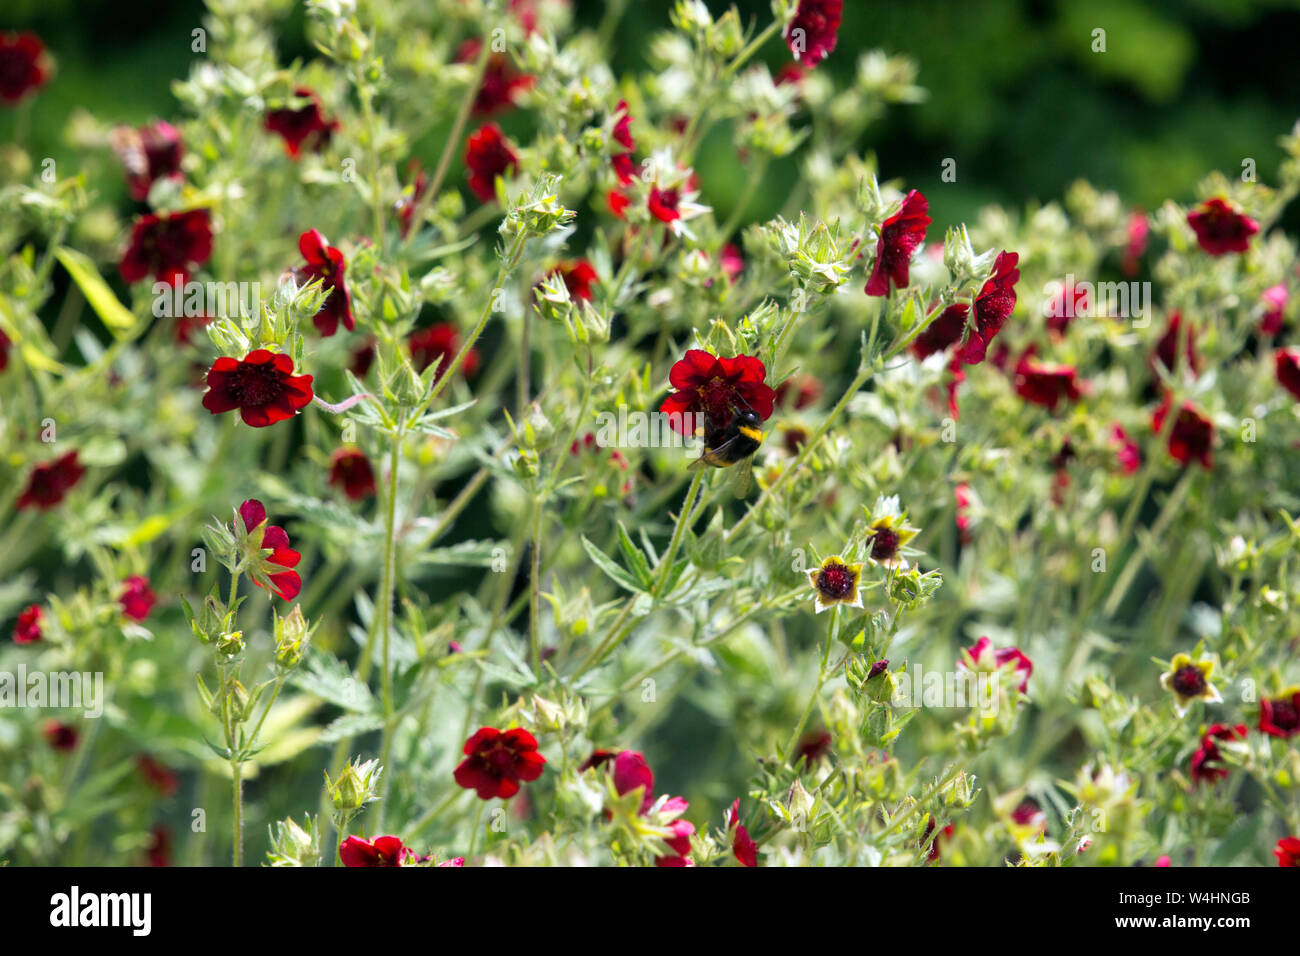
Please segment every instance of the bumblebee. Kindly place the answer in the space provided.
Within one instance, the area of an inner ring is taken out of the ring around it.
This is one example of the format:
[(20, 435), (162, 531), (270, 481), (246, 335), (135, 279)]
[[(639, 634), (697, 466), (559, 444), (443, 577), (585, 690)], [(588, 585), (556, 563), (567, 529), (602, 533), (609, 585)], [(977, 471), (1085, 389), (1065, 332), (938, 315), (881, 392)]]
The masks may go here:
[(733, 493), (738, 497), (742, 497), (747, 493), (750, 481), (753, 456), (761, 446), (764, 436), (761, 426), (761, 420), (752, 409), (746, 408), (735, 411), (727, 425), (720, 428), (708, 423), (704, 430), (704, 451), (692, 467), (708, 466), (722, 468), (738, 465), (732, 484)]

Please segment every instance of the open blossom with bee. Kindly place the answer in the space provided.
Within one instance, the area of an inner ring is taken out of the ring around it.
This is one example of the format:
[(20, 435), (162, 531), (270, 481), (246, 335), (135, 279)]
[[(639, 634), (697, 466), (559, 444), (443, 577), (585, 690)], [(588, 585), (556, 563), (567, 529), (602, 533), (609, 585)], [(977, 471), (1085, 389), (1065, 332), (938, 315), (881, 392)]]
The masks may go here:
[[(1277, 89), (1295, 68), (1284, 55), (1209, 56), (1201, 27), (1163, 9), (1137, 61), (1122, 55), (1118, 13), (1099, 73), (1065, 68), (1046, 38), (1087, 49), (1063, 4), (1035, 4), (1033, 30), (1013, 29), (1015, 13), (817, 1), (576, 4), (566, 0), (244, 3), (207, 2), (193, 53), (134, 61), (131, 85), (79, 59), (78, 23), (0, 34), (0, 692), (0, 864), (383, 868), (901, 866), (1296, 866), (1300, 860), (1300, 614), (1300, 336), (1296, 224), (1300, 130), (1255, 129), (1241, 98), (1219, 146), (1260, 160), (1215, 172), (1179, 123), (1182, 71), (1214, 90), (1218, 63), (1265, 64)], [(1054, 103), (1077, 85), (1097, 101), (1047, 137), (1033, 97), (1001, 110), (1027, 63)], [(18, 671), (78, 674), (78, 702), (19, 699)], [(1252, 47), (1286, 28), (1238, 4)], [(1135, 123), (1119, 137), (1099, 105), (1119, 90)], [(1160, 55), (1164, 25), (1187, 26), (1178, 57)], [(377, 891), (382, 876), (350, 875), (344, 895)], [(78, 106), (88, 76), (112, 92)]]

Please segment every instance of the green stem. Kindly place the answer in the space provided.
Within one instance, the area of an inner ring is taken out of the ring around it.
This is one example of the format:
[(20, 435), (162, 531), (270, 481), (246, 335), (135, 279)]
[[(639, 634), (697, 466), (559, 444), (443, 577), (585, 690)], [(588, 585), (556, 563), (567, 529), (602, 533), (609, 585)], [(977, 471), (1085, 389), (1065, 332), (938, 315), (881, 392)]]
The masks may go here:
[(808, 720), (817, 702), (828, 675), (828, 667), (830, 651), (838, 629), (839, 617), (839, 607), (831, 607), (831, 619), (828, 625), (822, 658), (819, 668), (816, 685), (783, 753), (784, 758), (788, 760), (794, 752)]

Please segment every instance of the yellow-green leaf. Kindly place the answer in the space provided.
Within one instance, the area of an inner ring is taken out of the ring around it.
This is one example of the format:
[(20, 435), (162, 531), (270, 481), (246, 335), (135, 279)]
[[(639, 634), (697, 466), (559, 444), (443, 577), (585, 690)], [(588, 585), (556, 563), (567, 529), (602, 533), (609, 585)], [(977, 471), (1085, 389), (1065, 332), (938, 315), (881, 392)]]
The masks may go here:
[(131, 330), (137, 322), (136, 316), (121, 303), (108, 285), (100, 275), (92, 260), (79, 251), (66, 247), (60, 247), (55, 254), (79, 288), (89, 304), (110, 331), (120, 337)]

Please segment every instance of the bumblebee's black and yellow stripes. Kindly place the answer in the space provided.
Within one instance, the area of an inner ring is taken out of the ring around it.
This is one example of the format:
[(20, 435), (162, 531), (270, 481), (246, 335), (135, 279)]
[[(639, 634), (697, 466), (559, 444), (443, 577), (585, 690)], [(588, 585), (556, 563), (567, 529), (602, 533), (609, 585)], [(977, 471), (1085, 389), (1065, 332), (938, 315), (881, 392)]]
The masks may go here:
[(727, 426), (721, 429), (707, 429), (705, 437), (705, 448), (699, 459), (700, 463), (719, 468), (731, 466), (753, 456), (761, 445), (764, 437), (761, 427), (761, 421), (755, 413), (748, 409), (735, 413)]

